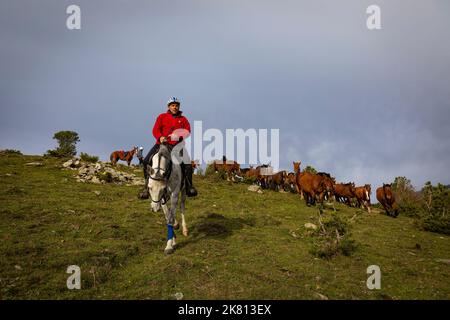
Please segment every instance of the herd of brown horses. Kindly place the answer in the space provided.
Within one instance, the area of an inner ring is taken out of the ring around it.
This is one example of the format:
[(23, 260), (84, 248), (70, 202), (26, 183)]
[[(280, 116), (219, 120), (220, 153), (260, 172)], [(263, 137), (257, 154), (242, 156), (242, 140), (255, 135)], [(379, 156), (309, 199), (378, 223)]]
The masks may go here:
[[(366, 184), (363, 186), (355, 186), (354, 182), (342, 183), (336, 183), (336, 179), (328, 173), (324, 172), (313, 173), (309, 171), (301, 171), (300, 167), (301, 162), (293, 162), (293, 166), (294, 172), (280, 171), (274, 174), (270, 165), (261, 165), (256, 167), (240, 168), (240, 164), (235, 161), (229, 161), (224, 156), (222, 160), (217, 160), (212, 163), (215, 172), (224, 171), (228, 180), (235, 181), (236, 177), (243, 179), (243, 177), (253, 180), (262, 188), (266, 189), (290, 191), (299, 194), (301, 198), (305, 200), (308, 206), (315, 205), (317, 201), (323, 208), (324, 200), (330, 200), (334, 199), (349, 206), (354, 206), (366, 209), (370, 214), (371, 210), (370, 196), (371, 198), (371, 184)], [(395, 201), (395, 195), (390, 184), (384, 184), (376, 190), (376, 195), (377, 199), (383, 207), (388, 215), (394, 217), (398, 217), (398, 207)], [(111, 153), (110, 158), (112, 164), (114, 165), (120, 160), (126, 161), (129, 167), (138, 148), (135, 147), (131, 150), (126, 152), (122, 150)], [(193, 160), (191, 164), (195, 170), (197, 163)]]
[[(328, 173), (324, 172), (313, 173), (309, 171), (301, 171), (300, 167), (301, 162), (293, 162), (293, 166), (294, 172), (280, 171), (276, 173), (271, 172), (271, 167), (267, 165), (263, 165), (255, 167), (243, 168), (235, 161), (227, 161), (224, 156), (223, 161), (218, 160), (213, 162), (214, 169), (216, 172), (221, 170), (225, 172), (228, 180), (235, 180), (236, 177), (243, 179), (243, 177), (253, 180), (262, 188), (271, 189), (277, 191), (281, 190), (294, 192), (299, 194), (301, 198), (305, 200), (308, 206), (315, 205), (317, 201), (323, 208), (324, 200), (328, 201), (334, 199), (349, 206), (355, 206), (365, 209), (371, 214), (371, 184), (366, 184), (363, 186), (355, 186), (354, 182), (344, 183), (336, 183), (336, 179)], [(383, 207), (388, 215), (394, 217), (398, 217), (398, 208), (395, 201), (395, 195), (390, 184), (382, 184), (384, 185), (376, 189), (376, 198)]]

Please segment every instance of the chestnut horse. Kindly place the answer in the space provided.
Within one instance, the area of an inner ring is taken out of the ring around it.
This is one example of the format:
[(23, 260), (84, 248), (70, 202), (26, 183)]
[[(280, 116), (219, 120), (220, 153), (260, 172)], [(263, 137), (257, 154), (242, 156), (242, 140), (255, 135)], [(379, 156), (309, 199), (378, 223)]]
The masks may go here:
[(393, 191), (392, 192), (391, 184), (384, 184), (384, 182), (382, 187), (377, 188), (376, 193), (376, 195), (377, 199), (386, 211), (386, 213), (390, 216), (395, 218), (397, 217), (399, 213), (398, 211), (398, 207), (395, 200), (395, 195)]
[(125, 152), (123, 150), (117, 151), (112, 152), (110, 156), (110, 160), (113, 166), (114, 165), (118, 162), (118, 160), (126, 161), (129, 167), (135, 153), (137, 152), (138, 148), (137, 146), (134, 146), (132, 150)]

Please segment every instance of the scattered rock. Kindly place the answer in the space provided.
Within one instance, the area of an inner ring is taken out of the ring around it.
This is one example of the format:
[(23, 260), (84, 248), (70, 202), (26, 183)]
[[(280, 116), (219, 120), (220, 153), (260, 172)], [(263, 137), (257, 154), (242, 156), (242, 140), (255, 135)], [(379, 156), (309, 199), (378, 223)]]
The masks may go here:
[(439, 262), (447, 264), (450, 264), (450, 259), (437, 259), (434, 261)]
[(251, 185), (248, 187), (248, 191), (257, 192), (261, 191), (261, 188), (259, 186), (255, 185)]
[(138, 177), (134, 174), (123, 172), (115, 169), (108, 163), (99, 162), (93, 163), (89, 163), (81, 162), (78, 158), (74, 158), (67, 161), (61, 166), (74, 170), (79, 170), (75, 177), (76, 181), (85, 183), (88, 182), (96, 184), (114, 183), (119, 185), (136, 186), (143, 186), (145, 182), (144, 178)]
[(307, 229), (317, 230), (317, 226), (315, 224), (311, 223), (307, 223), (303, 226)]
[(183, 293), (179, 292), (178, 292), (174, 294), (175, 299), (178, 300), (182, 300), (184, 296)]
[(91, 180), (91, 182), (97, 184), (101, 184), (101, 183), (100, 179), (95, 176), (93, 176)]
[(98, 196), (102, 193), (100, 191), (92, 191)]
[(31, 163), (26, 163), (27, 166), (43, 166), (43, 163), (39, 162), (29, 162)]
[(293, 231), (291, 231), (290, 234), (292, 236), (295, 238), (299, 238), (299, 236)]
[(320, 298), (322, 300), (328, 300), (328, 297), (320, 293), (316, 292), (315, 291), (316, 296)]
[(16, 270), (22, 270), (22, 267), (18, 265), (16, 265), (14, 266)]
[(76, 158), (74, 158), (69, 160), (62, 164), (63, 168), (66, 168), (75, 169), (80, 166), (80, 161)]

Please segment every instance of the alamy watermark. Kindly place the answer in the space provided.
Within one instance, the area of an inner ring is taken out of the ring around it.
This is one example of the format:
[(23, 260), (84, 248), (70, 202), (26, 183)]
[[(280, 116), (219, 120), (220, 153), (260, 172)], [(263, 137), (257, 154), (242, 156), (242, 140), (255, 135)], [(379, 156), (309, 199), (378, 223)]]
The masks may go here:
[[(203, 125), (202, 121), (194, 121), (191, 138), (185, 140), (183, 146), (181, 143), (174, 148), (172, 153), (174, 162), (179, 162), (188, 160), (187, 155), (179, 156), (180, 150), (184, 147), (195, 161), (199, 163), (211, 163), (212, 161), (221, 160), (224, 155), (228, 161), (236, 161), (241, 164), (246, 163), (250, 165), (265, 164), (270, 165), (274, 172), (278, 171), (280, 162), (279, 152), (280, 148), (279, 129), (256, 129), (252, 128), (246, 129), (226, 129), (224, 133), (220, 130), (215, 128), (210, 128), (203, 131)], [(190, 133), (184, 129), (175, 129), (170, 138), (178, 141), (180, 137), (189, 137)]]
[(75, 265), (71, 265), (67, 267), (66, 273), (71, 274), (67, 279), (66, 284), (68, 289), (70, 290), (77, 289), (77, 290), (81, 289), (81, 270), (79, 266)]
[(380, 30), (381, 28), (381, 10), (379, 6), (377, 5), (371, 5), (366, 9), (366, 13), (370, 15), (369, 16), (366, 21), (366, 25), (369, 30)]
[(80, 30), (81, 28), (81, 8), (77, 5), (69, 5), (66, 9), (66, 14), (70, 15), (66, 18), (66, 25), (67, 29), (72, 30)]
[(370, 275), (367, 280), (366, 282), (367, 288), (371, 290), (376, 289), (381, 289), (381, 270), (379, 266), (377, 265), (370, 265), (367, 269), (367, 274)]

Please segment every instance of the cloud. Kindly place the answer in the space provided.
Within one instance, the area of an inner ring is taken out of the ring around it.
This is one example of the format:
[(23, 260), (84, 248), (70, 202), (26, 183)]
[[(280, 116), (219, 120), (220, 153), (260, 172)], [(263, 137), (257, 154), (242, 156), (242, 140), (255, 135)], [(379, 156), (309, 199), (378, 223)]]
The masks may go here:
[(409, 1), (407, 7), (391, 1), (378, 1), (382, 11), (382, 31), (368, 31), (365, 25), (366, 9), (370, 1), (226, 1), (136, 1), (130, 6), (121, 1), (77, 1), (82, 10), (82, 31), (68, 31), (65, 27), (65, 7), (69, 2), (42, 1), (34, 3), (0, 2), (0, 41), (9, 44), (0, 50), (0, 147), (19, 148), (28, 153), (42, 153), (54, 145), (53, 132), (66, 129), (77, 131), (81, 138), (78, 150), (108, 158), (111, 151), (143, 144), (147, 151), (155, 141), (150, 132), (155, 117), (164, 110), (167, 97), (175, 95), (182, 99), (182, 107), (190, 121), (203, 120), (204, 129), (249, 128), (280, 128), (280, 166), (292, 171), (292, 161), (297, 160), (333, 174), (340, 180), (375, 185), (393, 180), (397, 175), (406, 175), (418, 188), (428, 179), (449, 183), (450, 144), (448, 120), (450, 116), (450, 44), (447, 40), (450, 23), (446, 15), (450, 5), (447, 1)]

